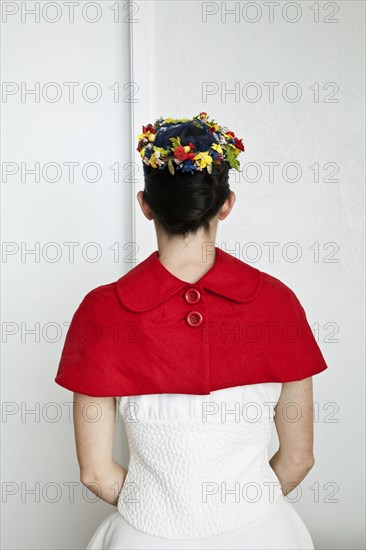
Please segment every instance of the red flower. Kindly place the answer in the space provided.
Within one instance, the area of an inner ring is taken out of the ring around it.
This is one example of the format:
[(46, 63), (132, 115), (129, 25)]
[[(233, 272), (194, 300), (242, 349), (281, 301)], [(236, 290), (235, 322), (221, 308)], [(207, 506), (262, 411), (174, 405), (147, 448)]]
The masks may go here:
[(143, 126), (142, 131), (142, 133), (146, 134), (149, 131), (154, 134), (156, 133), (156, 129), (154, 128), (152, 124), (148, 124), (147, 126)]
[(190, 141), (189, 144), (188, 144), (191, 149), (194, 150), (194, 143), (193, 145)]
[(187, 159), (192, 159), (196, 156), (195, 155), (194, 153), (186, 153), (184, 150), (184, 146), (178, 146), (174, 151), (174, 157), (178, 159), (179, 160), (183, 161)]
[(244, 151), (245, 150), (244, 145), (242, 142), (242, 139), (235, 138), (235, 147), (242, 151)]
[(234, 138), (235, 138), (235, 134), (231, 131), (227, 131), (226, 134), (230, 135)]

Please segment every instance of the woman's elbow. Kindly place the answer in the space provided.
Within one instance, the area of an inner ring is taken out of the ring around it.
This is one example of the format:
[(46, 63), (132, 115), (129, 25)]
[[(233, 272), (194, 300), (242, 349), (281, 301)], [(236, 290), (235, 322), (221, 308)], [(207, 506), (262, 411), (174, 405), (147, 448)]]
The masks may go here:
[(315, 463), (315, 458), (313, 452), (308, 452), (310, 453), (302, 454), (292, 454), (290, 458), (291, 463), (296, 467), (303, 470), (310, 471), (313, 467)]
[(92, 482), (94, 482), (95, 481), (92, 476), (91, 476), (87, 474), (83, 471), (80, 471), (80, 481), (82, 485), (86, 486)]
[(315, 458), (312, 450), (306, 451), (303, 450), (299, 451), (289, 448), (284, 448), (280, 446), (280, 447), (277, 453), (277, 459), (288, 468), (290, 468), (293, 470), (305, 470), (309, 471), (314, 466), (315, 462)]
[(88, 484), (98, 483), (99, 476), (93, 471), (89, 469), (88, 470), (82, 469), (80, 469), (80, 482), (85, 486), (90, 485)]

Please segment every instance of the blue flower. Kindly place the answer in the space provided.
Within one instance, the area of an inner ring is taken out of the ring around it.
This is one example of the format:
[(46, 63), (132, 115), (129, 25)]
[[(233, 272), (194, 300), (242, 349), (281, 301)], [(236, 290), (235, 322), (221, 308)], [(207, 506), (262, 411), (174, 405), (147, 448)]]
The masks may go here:
[(196, 170), (194, 165), (192, 161), (191, 160), (187, 160), (183, 162), (181, 166), (182, 166), (182, 172), (189, 172), (194, 173)]
[(217, 160), (220, 156), (218, 152), (214, 150), (211, 150), (210, 153), (211, 157), (212, 155), (213, 160)]

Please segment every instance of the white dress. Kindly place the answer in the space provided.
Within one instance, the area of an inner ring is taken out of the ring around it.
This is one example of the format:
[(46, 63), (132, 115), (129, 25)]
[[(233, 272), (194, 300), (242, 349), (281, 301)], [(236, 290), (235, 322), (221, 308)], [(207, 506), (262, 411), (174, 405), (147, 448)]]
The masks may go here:
[(117, 397), (119, 413), (125, 424), (130, 452), (128, 472), (117, 502), (117, 507), (97, 528), (85, 550), (120, 549), (273, 549), (314, 549), (310, 533), (300, 516), (282, 494), (279, 481), (269, 464), (268, 447), (274, 423), (274, 409), (281, 392), (282, 383), (263, 383), (216, 390), (207, 395), (157, 394)]

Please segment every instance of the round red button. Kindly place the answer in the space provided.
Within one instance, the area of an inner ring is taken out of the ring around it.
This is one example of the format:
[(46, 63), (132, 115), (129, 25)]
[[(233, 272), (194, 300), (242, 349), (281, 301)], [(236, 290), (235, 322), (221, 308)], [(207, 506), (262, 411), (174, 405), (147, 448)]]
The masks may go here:
[(185, 292), (184, 297), (187, 303), (192, 304), (198, 303), (200, 299), (200, 293), (197, 289), (193, 288), (188, 288)]
[(190, 326), (195, 327), (199, 326), (201, 325), (203, 321), (203, 317), (201, 313), (197, 311), (191, 311), (187, 313), (186, 317), (186, 321)]

